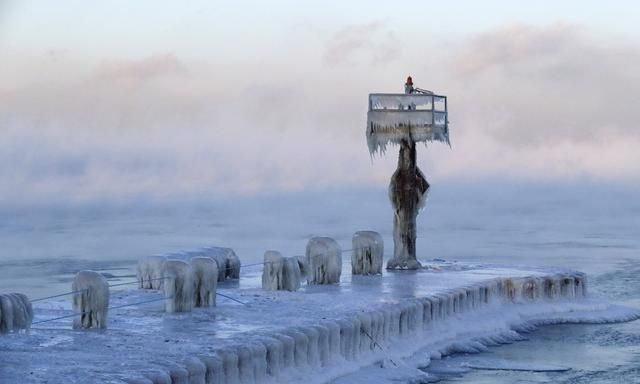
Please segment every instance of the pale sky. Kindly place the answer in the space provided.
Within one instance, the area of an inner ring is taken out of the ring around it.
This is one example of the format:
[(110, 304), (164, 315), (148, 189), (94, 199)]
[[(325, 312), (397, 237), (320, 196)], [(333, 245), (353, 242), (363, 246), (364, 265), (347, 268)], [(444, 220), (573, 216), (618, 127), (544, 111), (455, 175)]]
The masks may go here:
[(639, 73), (640, 61), (640, 3), (629, 1), (459, 1), (455, 2), (297, 1), (0, 1), (0, 178), (0, 203), (143, 198), (174, 198), (245, 193), (249, 194), (348, 185), (386, 185), (396, 163), (395, 149), (371, 161), (364, 136), (368, 92), (400, 92), (404, 78), (411, 73), (417, 85), (449, 96), (452, 148), (437, 144), (419, 148), (420, 165), (430, 181), (501, 179), (505, 180), (626, 182), (640, 182)]

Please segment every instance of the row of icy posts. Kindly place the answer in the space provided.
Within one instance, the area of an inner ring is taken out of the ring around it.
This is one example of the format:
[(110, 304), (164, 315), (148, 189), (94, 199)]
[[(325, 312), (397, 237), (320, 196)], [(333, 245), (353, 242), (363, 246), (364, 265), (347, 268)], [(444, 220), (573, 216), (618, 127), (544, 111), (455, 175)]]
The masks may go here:
[(165, 312), (188, 312), (194, 307), (208, 307), (216, 305), (216, 297), (217, 283), (229, 278), (238, 279), (240, 274), (241, 262), (233, 250), (229, 248), (209, 247), (195, 251), (171, 254), (164, 256), (148, 256), (139, 261), (136, 275), (140, 289), (162, 289), (165, 297)]
[[(190, 311), (193, 306), (200, 307), (215, 306), (217, 283), (228, 278), (237, 279), (240, 273), (240, 261), (232, 249), (212, 247), (196, 251), (165, 256), (148, 256), (139, 261), (137, 271), (137, 284), (144, 289), (162, 289), (164, 294), (166, 312)], [(285, 258), (277, 251), (267, 251), (264, 256), (262, 284), (263, 289), (297, 291), (304, 276), (309, 284), (332, 284), (339, 283), (342, 267), (341, 249), (335, 240), (327, 237), (313, 237), (307, 244), (305, 256)], [(82, 271), (75, 275), (72, 285), (74, 319), (73, 328), (106, 328), (109, 305), (109, 284), (104, 276), (94, 271)], [(512, 301), (517, 298), (530, 299), (586, 296), (586, 276), (580, 272), (573, 276), (562, 276), (538, 278), (525, 278), (517, 284), (509, 278), (500, 282), (502, 296)], [(358, 231), (352, 238), (352, 253), (351, 262), (353, 275), (372, 275), (381, 274), (383, 261), (384, 245), (380, 235), (372, 231)], [(0, 333), (17, 332), (30, 329), (33, 318), (33, 311), (31, 302), (26, 295), (18, 293), (0, 294)]]
[[(215, 306), (217, 283), (228, 278), (235, 279), (239, 278), (241, 263), (234, 251), (228, 248), (210, 247), (196, 251), (158, 256), (143, 257), (139, 262), (136, 275), (139, 288), (148, 289), (163, 289), (166, 312), (175, 312), (190, 311), (193, 306), (200, 307)], [(73, 329), (106, 328), (110, 293), (108, 280), (101, 274), (94, 271), (80, 271), (75, 276), (72, 283), (72, 292), (54, 296), (72, 295), (72, 306), (74, 314)], [(33, 310), (32, 303), (26, 295), (19, 293), (0, 294), (0, 334), (11, 332), (29, 331), (33, 320)]]
[[(174, 253), (163, 256), (156, 255), (144, 257), (139, 260), (136, 273), (138, 288), (145, 289), (162, 290), (164, 294), (165, 312), (188, 312), (194, 307), (208, 307), (216, 305), (216, 293), (218, 281), (223, 281), (228, 278), (239, 279), (241, 263), (234, 251), (229, 248), (210, 247), (183, 253)], [(81, 271), (75, 277), (71, 288), (75, 293), (73, 299), (73, 309), (78, 315), (73, 324), (73, 328), (106, 328), (109, 303), (109, 286), (107, 280), (101, 274), (91, 271)]]
[[(277, 251), (266, 251), (264, 257), (264, 266), (262, 278), (262, 288), (266, 290), (280, 290), (295, 291), (299, 289), (302, 280), (305, 276), (308, 284), (334, 284), (339, 283), (342, 270), (342, 250), (334, 239), (327, 237), (312, 237), (306, 247), (305, 257), (284, 257)], [(353, 275), (374, 275), (382, 273), (384, 246), (383, 240), (379, 233), (371, 231), (360, 231), (355, 233), (352, 239), (352, 253), (351, 262)]]
[[(163, 290), (166, 312), (186, 312), (195, 307), (215, 306), (217, 283), (228, 278), (239, 279), (241, 263), (234, 251), (228, 248), (211, 247), (200, 250), (163, 256), (148, 256), (139, 260), (136, 273), (139, 289)], [(336, 241), (328, 237), (313, 237), (307, 244), (305, 257), (285, 258), (275, 250), (265, 252), (262, 285), (264, 289), (297, 291), (304, 276), (309, 284), (332, 284), (339, 283), (342, 267), (341, 249)], [(79, 271), (72, 282), (72, 305), (75, 315), (73, 329), (106, 328), (110, 294), (108, 280), (96, 271)], [(353, 274), (381, 274), (384, 242), (378, 233), (370, 231), (360, 231), (353, 236), (352, 269)], [(0, 333), (29, 329), (33, 320), (32, 304), (26, 295), (15, 293), (0, 295)]]

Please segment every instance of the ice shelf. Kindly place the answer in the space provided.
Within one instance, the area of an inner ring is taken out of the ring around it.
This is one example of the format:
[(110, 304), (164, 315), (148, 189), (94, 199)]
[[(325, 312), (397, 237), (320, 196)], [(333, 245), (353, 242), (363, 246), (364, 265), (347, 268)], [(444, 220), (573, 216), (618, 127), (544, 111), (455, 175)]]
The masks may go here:
[[(219, 285), (219, 292), (241, 301), (247, 305), (219, 298), (217, 307), (196, 308), (190, 313), (164, 314), (162, 301), (111, 310), (107, 329), (98, 331), (71, 331), (70, 318), (35, 325), (29, 334), (11, 334), (0, 337), (0, 382), (5, 383), (195, 383), (223, 383), (352, 382), (348, 377), (368, 366), (380, 378), (389, 376), (426, 375), (416, 368), (441, 355), (458, 351), (478, 352), (490, 345), (514, 341), (521, 337), (519, 333), (541, 324), (568, 322), (603, 322), (633, 320), (640, 316), (637, 310), (613, 305), (587, 295), (586, 276), (580, 272), (555, 269), (519, 268), (422, 261), (427, 268), (417, 271), (383, 272), (382, 276), (352, 276), (350, 266), (345, 262), (340, 285), (304, 286), (297, 292), (260, 290), (261, 269), (243, 273), (240, 282), (227, 281)], [(70, 300), (58, 299), (34, 304), (35, 322), (71, 314)], [(163, 297), (160, 291), (124, 290), (112, 292), (110, 305), (114, 307)], [(418, 362), (416, 352), (428, 350)]]

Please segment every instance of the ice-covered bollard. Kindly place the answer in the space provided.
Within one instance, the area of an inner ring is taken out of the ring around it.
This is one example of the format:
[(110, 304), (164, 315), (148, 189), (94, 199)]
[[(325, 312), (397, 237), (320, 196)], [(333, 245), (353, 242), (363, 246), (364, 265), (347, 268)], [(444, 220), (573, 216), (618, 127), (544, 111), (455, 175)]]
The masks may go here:
[(340, 247), (334, 239), (327, 237), (314, 237), (309, 240), (306, 249), (306, 256), (308, 268), (307, 275), (307, 282), (310, 284), (330, 284), (339, 283), (342, 267), (342, 260)]
[(382, 272), (384, 245), (382, 237), (379, 233), (372, 231), (357, 231), (352, 238), (352, 254), (351, 258), (352, 270), (352, 275), (364, 275), (381, 274)]
[(194, 275), (193, 268), (186, 262), (179, 260), (169, 260), (164, 264), (163, 273), (163, 287), (165, 298), (165, 311), (169, 313), (178, 312), (187, 312), (191, 311), (193, 306), (194, 286)]
[(306, 277), (307, 276), (308, 268), (307, 260), (306, 256), (295, 256), (294, 259), (298, 262), (298, 266), (301, 274), (301, 279)]
[(295, 291), (300, 288), (301, 274), (297, 258), (286, 258), (276, 251), (266, 251), (264, 257), (264, 265), (262, 279), (262, 288), (266, 290), (282, 290)]
[(284, 258), (278, 251), (265, 251), (264, 258), (264, 264), (262, 278), (262, 288), (265, 290), (277, 290), (282, 289), (283, 284), (282, 279), (283, 281)]
[(29, 331), (33, 318), (33, 312), (31, 303), (26, 295), (19, 293), (9, 293), (7, 294), (0, 294), (0, 334), (11, 332), (18, 332), (21, 330)]
[(208, 257), (195, 257), (191, 259), (191, 264), (194, 274), (194, 305), (197, 307), (208, 307), (216, 305), (216, 292), (218, 276), (218, 270), (217, 263), (212, 259)]
[(106, 328), (109, 302), (109, 287), (106, 278), (98, 272), (86, 270), (77, 273), (72, 283), (72, 291), (76, 292), (73, 296), (73, 310), (78, 316), (74, 318), (73, 325), (73, 329)]
[(202, 250), (202, 256), (211, 257), (218, 265), (218, 281), (221, 282), (228, 278), (235, 279), (239, 279), (241, 266), (240, 260), (233, 250), (232, 248), (214, 247), (207, 247)]
[(240, 275), (241, 263), (239, 258), (232, 249), (229, 248), (227, 252), (227, 261), (226, 278), (235, 279), (239, 279)]
[(575, 276), (576, 292), (576, 296), (581, 297), (583, 297), (587, 295), (587, 285), (586, 274), (579, 272), (577, 272)]
[(221, 254), (215, 254), (211, 255), (207, 254), (209, 256), (216, 262), (218, 270), (218, 282), (222, 282), (226, 280), (227, 261), (225, 256)]
[(300, 288), (302, 276), (297, 259), (292, 257), (286, 257), (285, 260), (283, 274), (284, 272), (283, 290), (292, 291), (296, 291)]
[(162, 289), (162, 285), (163, 281), (162, 276), (162, 269), (164, 264), (167, 260), (166, 256), (157, 256), (148, 256), (141, 258), (138, 262), (137, 270), (136, 274), (140, 289)]

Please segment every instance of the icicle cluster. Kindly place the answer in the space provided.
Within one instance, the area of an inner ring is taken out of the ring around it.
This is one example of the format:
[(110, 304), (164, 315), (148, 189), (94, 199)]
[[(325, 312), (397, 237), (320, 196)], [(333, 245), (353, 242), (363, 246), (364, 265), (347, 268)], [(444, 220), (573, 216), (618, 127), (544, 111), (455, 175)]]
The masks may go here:
[(278, 251), (266, 251), (264, 255), (264, 264), (262, 278), (262, 288), (266, 290), (278, 290), (297, 291), (300, 287), (302, 278), (299, 264), (297, 259), (293, 257), (283, 257)]
[(11, 332), (18, 332), (21, 330), (29, 331), (33, 318), (33, 311), (31, 302), (26, 295), (19, 293), (9, 293), (7, 294), (0, 294), (0, 334)]
[(432, 94), (369, 94), (369, 111), (367, 115), (367, 125), (366, 134), (368, 146), (371, 154), (384, 153), (389, 144), (399, 144), (403, 141), (412, 142), (424, 142), (439, 141), (449, 144), (448, 119), (446, 97)]
[(353, 275), (370, 275), (381, 274), (382, 270), (384, 249), (384, 243), (380, 234), (373, 231), (357, 231), (352, 238), (352, 251), (351, 262)]
[(144, 289), (162, 289), (163, 280), (162, 277), (162, 271), (164, 263), (168, 260), (178, 260), (189, 261), (194, 258), (199, 257), (207, 257), (216, 262), (218, 275), (217, 280), (220, 282), (226, 279), (238, 279), (240, 274), (241, 262), (239, 258), (231, 248), (215, 247), (208, 247), (191, 251), (171, 253), (163, 255), (153, 256), (147, 256), (140, 259), (138, 263), (136, 276), (139, 283), (139, 288)]
[(165, 311), (169, 313), (178, 312), (188, 312), (192, 310), (194, 299), (194, 273), (191, 265), (181, 260), (169, 260), (164, 264), (163, 271), (163, 289), (165, 297)]
[(107, 319), (109, 303), (109, 285), (105, 277), (100, 273), (93, 271), (81, 271), (76, 274), (72, 283), (72, 291), (80, 291), (73, 295), (73, 311), (78, 314), (73, 323), (73, 329), (84, 329), (95, 328), (102, 329), (107, 327)]
[(342, 264), (341, 249), (337, 242), (333, 239), (328, 237), (314, 237), (309, 240), (306, 249), (306, 263), (308, 267), (307, 276), (306, 275), (308, 284), (334, 284), (339, 283), (342, 270)]
[(164, 256), (148, 256), (141, 258), (138, 262), (136, 276), (139, 284), (138, 285), (140, 289), (156, 289), (154, 290), (162, 289), (162, 269), (164, 264), (168, 259)]
[(218, 277), (219, 276), (217, 263), (212, 259), (208, 257), (193, 257), (190, 262), (194, 275), (194, 307), (210, 307), (216, 305), (216, 293)]

